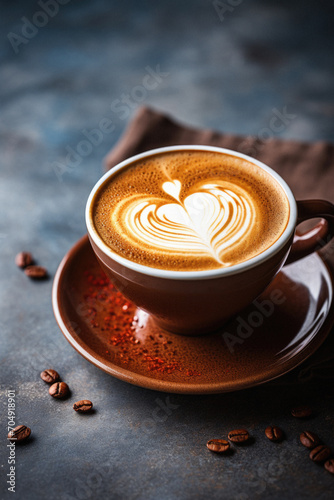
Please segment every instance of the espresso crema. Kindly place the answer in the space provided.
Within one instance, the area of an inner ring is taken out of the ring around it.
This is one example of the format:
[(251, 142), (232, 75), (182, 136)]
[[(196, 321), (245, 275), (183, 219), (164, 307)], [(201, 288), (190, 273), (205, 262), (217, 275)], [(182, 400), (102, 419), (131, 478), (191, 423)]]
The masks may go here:
[(250, 259), (268, 249), (284, 233), (289, 217), (289, 202), (281, 186), (271, 175), (259, 167), (246, 160), (222, 153), (190, 150), (156, 154), (133, 163), (111, 176), (98, 190), (92, 204), (92, 217), (96, 230), (104, 242), (117, 254), (136, 263), (160, 269), (179, 271), (198, 271), (232, 266)]

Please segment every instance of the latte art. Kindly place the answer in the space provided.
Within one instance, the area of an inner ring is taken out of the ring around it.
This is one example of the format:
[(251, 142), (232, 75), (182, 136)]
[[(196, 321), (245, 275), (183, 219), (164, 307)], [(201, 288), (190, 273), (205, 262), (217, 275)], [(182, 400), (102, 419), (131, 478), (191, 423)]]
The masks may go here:
[(269, 248), (279, 237), (286, 227), (289, 216), (289, 205), (284, 192), (275, 179), (259, 167), (245, 160), (221, 153), (191, 150), (157, 154), (131, 164), (112, 175), (98, 190), (92, 205), (92, 216), (96, 230), (104, 242), (117, 254), (139, 264), (156, 268), (183, 271), (214, 269), (234, 265), (249, 259)]
[(231, 252), (234, 244), (238, 243), (252, 228), (255, 223), (255, 210), (251, 199), (244, 190), (228, 183), (204, 184), (198, 187), (198, 191), (188, 196), (182, 201), (180, 199), (181, 181), (175, 180), (163, 183), (162, 189), (177, 201), (177, 203), (162, 202), (162, 200), (148, 197), (144, 199), (133, 196), (119, 203), (116, 210), (112, 212), (110, 222), (116, 229), (120, 221), (124, 221), (127, 239), (134, 244), (141, 241), (154, 248), (171, 252), (181, 252), (190, 255), (205, 254), (212, 257), (222, 266), (230, 265), (228, 259), (224, 259), (224, 251), (227, 247)]

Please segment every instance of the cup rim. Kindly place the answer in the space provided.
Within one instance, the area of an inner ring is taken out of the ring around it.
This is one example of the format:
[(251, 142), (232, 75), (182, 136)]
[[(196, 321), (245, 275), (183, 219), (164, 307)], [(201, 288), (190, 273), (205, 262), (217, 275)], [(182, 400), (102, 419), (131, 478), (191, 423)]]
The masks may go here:
[[(211, 279), (238, 274), (257, 266), (270, 258), (281, 250), (294, 233), (297, 221), (297, 205), (291, 189), (281, 176), (272, 169), (260, 161), (241, 153), (229, 149), (212, 146), (200, 145), (174, 145), (153, 149), (130, 157), (114, 166), (99, 179), (91, 191), (86, 204), (85, 215), (87, 229), (90, 237), (96, 245), (104, 254), (124, 267), (141, 274), (161, 278), (179, 280), (194, 280)], [(95, 228), (93, 221), (91, 210), (91, 206), (97, 191), (104, 183), (118, 171), (136, 161), (152, 155), (175, 151), (183, 151), (185, 150), (209, 151), (225, 154), (243, 159), (258, 166), (267, 172), (279, 183), (286, 195), (289, 203), (290, 210), (288, 224), (280, 237), (270, 247), (254, 257), (235, 265), (223, 268), (209, 270), (195, 271), (181, 271), (158, 269), (133, 262), (119, 255), (106, 245)]]

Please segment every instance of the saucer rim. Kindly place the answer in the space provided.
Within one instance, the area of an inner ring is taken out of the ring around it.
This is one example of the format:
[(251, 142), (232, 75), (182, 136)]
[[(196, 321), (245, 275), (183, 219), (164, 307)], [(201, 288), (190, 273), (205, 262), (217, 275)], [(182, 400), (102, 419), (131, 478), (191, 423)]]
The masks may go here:
[[(69, 330), (64, 320), (60, 309), (63, 279), (67, 268), (75, 258), (78, 252), (86, 245), (90, 245), (87, 233), (75, 243), (65, 255), (59, 265), (54, 278), (52, 289), (52, 306), (56, 321), (62, 333), (71, 346), (88, 361), (105, 372), (121, 380), (143, 388), (159, 391), (178, 394), (210, 394), (230, 392), (254, 387), (273, 380), (284, 375), (297, 367), (314, 353), (326, 339), (334, 322), (334, 307), (329, 306), (329, 311), (319, 330), (301, 351), (284, 363), (284, 370), (279, 370), (279, 366), (274, 370), (267, 370), (256, 375), (251, 375), (241, 381), (209, 383), (201, 384), (181, 382), (172, 382), (153, 378), (133, 372), (112, 363), (108, 364), (105, 358), (98, 354), (89, 346), (82, 342), (79, 342), (80, 336)], [(330, 268), (318, 253), (313, 254), (319, 259), (319, 263), (327, 275), (331, 290), (331, 305), (333, 305), (334, 277)]]

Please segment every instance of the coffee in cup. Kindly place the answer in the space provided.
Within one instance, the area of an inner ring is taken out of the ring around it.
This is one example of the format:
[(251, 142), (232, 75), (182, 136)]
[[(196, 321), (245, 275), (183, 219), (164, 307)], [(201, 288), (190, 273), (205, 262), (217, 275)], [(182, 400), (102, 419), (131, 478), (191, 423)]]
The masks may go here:
[(275, 178), (255, 164), (243, 158), (211, 151), (190, 150), (163, 152), (135, 161), (108, 178), (100, 187), (95, 196), (92, 206), (92, 214), (94, 225), (100, 237), (110, 249), (126, 259), (145, 266), (172, 271), (201, 271), (232, 266), (248, 260), (265, 251), (277, 241), (286, 228), (289, 218), (289, 204), (286, 194)]
[[(120, 163), (102, 177), (93, 188), (86, 205), (86, 223), (91, 244), (100, 265), (115, 286), (131, 301), (146, 312), (163, 328), (172, 332), (190, 335), (209, 333), (215, 330), (250, 303), (264, 291), (285, 263), (302, 258), (324, 245), (334, 234), (334, 206), (325, 200), (305, 200), (296, 202), (290, 188), (281, 177), (268, 166), (243, 154), (222, 148), (199, 146), (171, 146), (139, 154)], [(319, 217), (324, 220), (302, 236), (294, 234), (296, 227), (300, 222)]]

